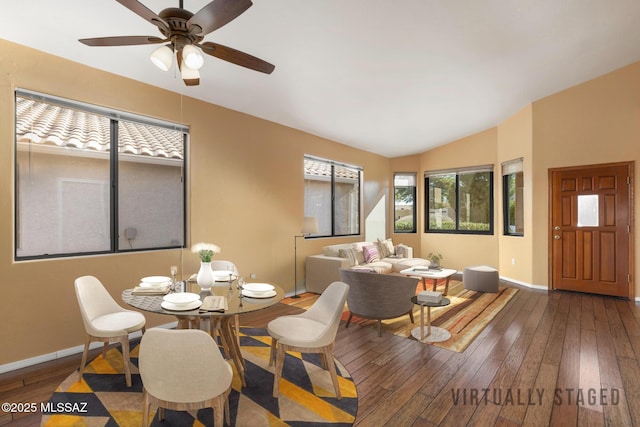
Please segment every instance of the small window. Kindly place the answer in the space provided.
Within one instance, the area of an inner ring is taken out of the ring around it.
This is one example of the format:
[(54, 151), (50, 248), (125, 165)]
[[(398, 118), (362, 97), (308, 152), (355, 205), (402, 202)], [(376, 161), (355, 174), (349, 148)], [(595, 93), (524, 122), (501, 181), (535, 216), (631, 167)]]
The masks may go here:
[(312, 237), (325, 236), (344, 236), (360, 234), (360, 193), (362, 173), (362, 169), (357, 166), (343, 164), (328, 160), (305, 156), (304, 161), (304, 176), (305, 194), (304, 216), (317, 218), (319, 232)]
[(503, 187), (503, 202), (504, 234), (514, 236), (524, 236), (524, 216), (523, 195), (524, 181), (523, 174), (522, 159), (513, 160), (502, 164)]
[(396, 173), (394, 176), (394, 233), (416, 233), (416, 173)]
[(439, 233), (493, 234), (493, 178), (492, 165), (454, 170), (431, 172), (425, 173), (426, 211), (426, 232)]
[(174, 124), (28, 91), (16, 90), (15, 210), (16, 214), (15, 237), (15, 258), (19, 260), (183, 247), (185, 239), (185, 203), (184, 158), (187, 128)]

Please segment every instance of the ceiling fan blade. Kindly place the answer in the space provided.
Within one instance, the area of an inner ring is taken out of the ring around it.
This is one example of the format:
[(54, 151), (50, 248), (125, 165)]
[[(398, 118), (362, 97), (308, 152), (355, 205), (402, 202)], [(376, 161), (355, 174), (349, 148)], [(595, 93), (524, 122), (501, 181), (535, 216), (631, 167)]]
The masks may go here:
[(205, 35), (223, 26), (236, 18), (254, 4), (249, 0), (213, 0), (205, 6), (187, 21), (187, 29), (196, 26), (201, 27), (201, 31), (193, 31), (193, 34)]
[(235, 49), (211, 42), (205, 42), (200, 45), (201, 49), (207, 54), (232, 63), (257, 71), (269, 74), (274, 70), (275, 66), (261, 59)]
[(116, 0), (116, 1), (154, 25), (163, 30), (168, 31), (169, 27), (165, 21), (161, 18), (154, 12), (149, 9), (137, 0)]
[(77, 40), (81, 43), (83, 43), (89, 46), (132, 46), (142, 44), (150, 44), (163, 43), (169, 40), (153, 36), (117, 36), (113, 37), (97, 37), (89, 39), (83, 39)]
[(121, 46), (134, 45), (155, 44), (167, 41), (166, 39), (162, 39), (154, 36), (116, 36), (114, 37), (105, 37), (93, 38), (79, 39), (80, 42), (89, 46)]

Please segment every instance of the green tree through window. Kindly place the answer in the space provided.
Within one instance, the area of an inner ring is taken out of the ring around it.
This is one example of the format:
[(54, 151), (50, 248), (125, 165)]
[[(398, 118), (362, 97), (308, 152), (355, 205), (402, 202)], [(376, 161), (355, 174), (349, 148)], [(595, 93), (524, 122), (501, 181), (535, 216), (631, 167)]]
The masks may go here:
[(486, 167), (480, 170), (442, 172), (435, 174), (427, 174), (425, 178), (425, 187), (427, 192), (426, 223), (426, 232), (439, 232), (489, 234), (493, 234), (493, 172)]
[(394, 176), (394, 232), (399, 233), (416, 233), (416, 206), (415, 202), (416, 196), (416, 174), (396, 173)]

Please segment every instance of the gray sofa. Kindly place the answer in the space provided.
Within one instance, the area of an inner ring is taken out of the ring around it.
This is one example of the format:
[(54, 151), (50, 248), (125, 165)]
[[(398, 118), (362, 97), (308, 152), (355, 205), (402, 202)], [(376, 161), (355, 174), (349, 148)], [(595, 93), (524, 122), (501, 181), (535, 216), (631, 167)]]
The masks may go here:
[[(340, 269), (345, 268), (358, 269), (380, 273), (392, 273), (416, 266), (428, 266), (430, 261), (419, 258), (413, 258), (413, 248), (401, 244), (395, 245), (389, 240), (380, 240), (376, 242), (361, 242), (324, 246), (322, 254), (307, 256), (305, 267), (305, 283), (306, 291), (321, 294), (330, 283), (341, 280)], [(378, 246), (380, 254), (379, 261), (367, 262), (364, 252), (365, 247)]]
[(383, 274), (347, 269), (340, 269), (341, 280), (351, 286), (347, 299), (347, 305), (350, 313), (346, 324), (348, 328), (353, 315), (363, 318), (377, 320), (378, 324), (378, 336), (381, 336), (382, 328), (382, 320), (395, 318), (408, 314), (412, 323), (414, 322), (413, 313), (414, 305), (410, 298), (415, 295), (419, 279), (414, 277), (410, 277), (392, 274)]

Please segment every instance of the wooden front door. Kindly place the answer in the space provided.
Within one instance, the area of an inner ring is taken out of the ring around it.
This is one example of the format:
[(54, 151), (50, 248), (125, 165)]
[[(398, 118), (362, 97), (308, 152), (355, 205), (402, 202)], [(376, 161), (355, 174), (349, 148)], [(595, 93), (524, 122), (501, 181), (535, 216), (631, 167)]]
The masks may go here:
[(550, 270), (552, 289), (567, 290), (622, 297), (632, 298), (630, 262), (631, 252), (631, 174), (633, 170), (633, 163), (625, 163), (550, 170), (551, 196), (550, 240), (551, 262)]

